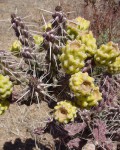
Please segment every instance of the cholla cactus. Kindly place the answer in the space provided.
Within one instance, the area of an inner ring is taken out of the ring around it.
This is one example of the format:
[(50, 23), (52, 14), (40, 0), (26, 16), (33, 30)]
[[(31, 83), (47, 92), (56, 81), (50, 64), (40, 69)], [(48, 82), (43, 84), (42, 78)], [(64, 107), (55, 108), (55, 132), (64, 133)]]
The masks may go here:
[(77, 98), (76, 102), (79, 106), (89, 108), (89, 107), (98, 105), (98, 101), (102, 99), (102, 95), (99, 91), (99, 88), (94, 85), (94, 79), (87, 74), (89, 73), (85, 73), (79, 72), (71, 76), (69, 85), (70, 85), (71, 90), (72, 90)]
[(76, 116), (77, 110), (77, 108), (69, 101), (65, 100), (65, 101), (58, 102), (57, 105), (56, 107), (55, 105), (54, 111), (55, 109), (54, 116), (55, 120), (57, 120), (61, 123), (68, 123), (69, 121), (73, 121)]
[(71, 77), (69, 81), (69, 85), (71, 90), (74, 92), (75, 96), (79, 97), (81, 96), (85, 96), (90, 94), (94, 87), (94, 78), (91, 77), (87, 74), (89, 73), (85, 73), (79, 72), (77, 73), (76, 73), (73, 75)]
[(90, 21), (87, 20), (79, 16), (80, 17), (78, 17), (74, 20), (76, 21), (78, 25), (78, 29), (82, 31), (85, 31), (89, 29), (90, 25)]
[(87, 57), (91, 57), (95, 54), (97, 49), (96, 40), (93, 36), (93, 33), (90, 31), (85, 33), (84, 32), (79, 34), (78, 39), (80, 40), (82, 44), (85, 44), (87, 48), (86, 47), (86, 51)]
[(77, 36), (78, 36), (80, 31), (84, 31), (88, 30), (89, 26), (90, 26), (90, 22), (89, 21), (84, 19), (85, 18), (79, 17), (77, 17), (77, 18), (71, 21), (68, 21), (67, 24), (67, 32), (70, 36), (72, 40), (73, 39), (77, 38)]
[(2, 101), (1, 99), (0, 101), (0, 115), (2, 115), (8, 108), (10, 103), (6, 100)]
[(120, 73), (120, 56), (118, 57), (117, 57), (115, 61), (113, 63), (108, 66), (108, 72), (113, 74), (117, 74)]
[(1, 73), (0, 76), (0, 100), (4, 100), (10, 96), (12, 92), (12, 85), (13, 87), (11, 80), (10, 82), (9, 77), (5, 76), (4, 77)]
[(80, 106), (84, 108), (89, 108), (93, 106), (97, 106), (99, 101), (102, 100), (102, 94), (100, 92), (98, 87), (94, 87), (90, 94), (87, 96), (83, 96), (79, 97), (81, 96), (77, 97), (78, 99), (77, 98), (76, 103)]
[(11, 53), (12, 51), (14, 55), (18, 55), (21, 49), (22, 49), (22, 45), (20, 41), (19, 40), (15, 40), (12, 45), (10, 49)]
[(21, 18), (16, 16), (16, 14), (12, 14), (11, 16), (11, 20), (12, 26), (14, 30), (16, 35), (20, 41), (23, 46), (27, 46), (28, 48), (28, 46), (33, 48), (35, 45), (33, 37), (29, 32), (28, 29), (27, 25), (26, 27), (22, 19)]
[(112, 42), (108, 42), (107, 44), (100, 45), (102, 46), (96, 51), (96, 53), (94, 57), (96, 64), (101, 65), (103, 65), (107, 66), (114, 62), (117, 56), (120, 55), (120, 50), (119, 52), (118, 44), (116, 44)]
[(83, 68), (85, 64), (84, 62), (87, 57), (87, 55), (85, 53), (86, 46), (85, 45), (80, 43), (80, 42), (76, 40), (74, 41), (68, 41), (65, 47), (62, 48), (62, 54), (59, 58), (61, 62), (64, 69), (65, 69), (66, 73), (71, 74), (73, 74), (80, 71), (81, 69), (82, 68)]

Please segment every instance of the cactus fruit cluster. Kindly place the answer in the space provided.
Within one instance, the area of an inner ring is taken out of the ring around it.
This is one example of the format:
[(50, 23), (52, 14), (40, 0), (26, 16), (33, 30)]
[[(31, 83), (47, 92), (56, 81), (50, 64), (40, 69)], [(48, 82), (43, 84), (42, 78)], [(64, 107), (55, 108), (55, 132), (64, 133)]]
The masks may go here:
[[(90, 149), (92, 150), (102, 148), (106, 149), (105, 144), (106, 137), (112, 137), (117, 133), (119, 126), (119, 103), (118, 99), (120, 84), (120, 51), (117, 44), (111, 41), (100, 46), (96, 45), (96, 39), (93, 34), (89, 29), (90, 25), (90, 21), (86, 20), (82, 17), (78, 17), (72, 20), (68, 20), (66, 15), (62, 10), (61, 6), (57, 6), (54, 13), (52, 13), (52, 20), (46, 22), (44, 16), (42, 15), (45, 24), (41, 27), (42, 31), (37, 34), (32, 34), (32, 30), (29, 30), (30, 26), (25, 25), (24, 19), (19, 17), (15, 14), (11, 14), (11, 20), (12, 26), (18, 39), (12, 45), (8, 51), (4, 50), (0, 50), (0, 116), (8, 109), (10, 104), (14, 102), (27, 105), (26, 107), (34, 103), (39, 103), (43, 101), (47, 102), (49, 107), (52, 108), (51, 113), (49, 114), (52, 119), (47, 119), (47, 125), (44, 129), (45, 132), (49, 132), (58, 138), (54, 142), (60, 142), (63, 147), (60, 149), (66, 149), (66, 146), (71, 149), (76, 148), (84, 150)], [(106, 123), (108, 126), (109, 131), (106, 130)], [(113, 119), (117, 123), (113, 124)], [(60, 132), (55, 132), (57, 128)], [(50, 125), (52, 125), (52, 129), (51, 131)], [(80, 148), (79, 144), (83, 144)], [(40, 127), (40, 134), (42, 134)], [(95, 144), (92, 143), (94, 139)], [(83, 146), (86, 142), (87, 144)]]
[(10, 104), (9, 101), (5, 100), (0, 100), (0, 115), (1, 115), (8, 109)]
[(13, 87), (12, 83), (9, 79), (9, 77), (5, 76), (4, 77), (1, 73), (0, 76), (0, 115), (4, 113), (6, 109), (7, 110), (9, 106), (9, 101), (7, 100), (10, 96), (12, 93)]
[(94, 56), (95, 62), (99, 65), (103, 65), (108, 66), (108, 65), (113, 63), (115, 61), (116, 57), (118, 57), (120, 55), (120, 51), (118, 47), (118, 44), (112, 43), (114, 42), (109, 42), (109, 43), (101, 45), (100, 47), (96, 52)]
[(43, 37), (39, 35), (34, 35), (33, 38), (36, 45), (40, 46), (43, 41)]
[(70, 89), (72, 90), (74, 94), (77, 98), (76, 103), (80, 106), (84, 108), (89, 108), (89, 107), (98, 105), (98, 103), (101, 99), (102, 101), (102, 95), (99, 90), (99, 86), (98, 88), (94, 83), (94, 78), (91, 77), (87, 74), (89, 73), (85, 73), (79, 72), (71, 76), (69, 84), (70, 85)]
[(12, 51), (14, 55), (18, 55), (20, 52), (22, 48), (22, 45), (20, 41), (19, 40), (15, 40), (12, 45), (10, 49), (11, 53)]
[(116, 74), (120, 73), (120, 56), (116, 57), (115, 61), (112, 63), (108, 65), (108, 72), (112, 74)]
[(80, 71), (81, 69), (82, 68), (83, 68), (85, 64), (85, 60), (87, 57), (87, 56), (85, 53), (86, 47), (83, 43), (82, 45), (81, 42), (77, 40), (73, 40), (75, 41), (68, 41), (65, 46), (65, 47), (62, 48), (62, 53), (59, 59), (60, 59), (61, 63), (62, 63), (62, 67), (65, 69), (66, 73), (71, 74), (73, 74)]
[(71, 20), (73, 21), (67, 21), (67, 34), (69, 35), (72, 40), (76, 39), (80, 32), (83, 31), (87, 31), (89, 29), (90, 23), (88, 20), (86, 20), (83, 18), (79, 16), (80, 17), (76, 17), (78, 18)]
[(74, 119), (77, 115), (77, 107), (72, 104), (72, 102), (65, 100), (63, 101), (56, 103), (58, 104), (54, 107), (55, 113), (54, 111), (54, 116), (55, 120), (59, 121), (61, 123), (68, 123), (70, 121), (74, 121)]
[(0, 75), (0, 100), (4, 100), (8, 98), (11, 94), (12, 92), (12, 87), (13, 87), (12, 83), (9, 79), (9, 77), (5, 76), (4, 77), (1, 73)]
[[(95, 106), (99, 106), (100, 102), (105, 100), (103, 91), (101, 87), (95, 83), (95, 79), (92, 75), (93, 68), (98, 66), (102, 66), (106, 67), (107, 72), (114, 74), (120, 72), (120, 52), (117, 44), (110, 42), (106, 44), (102, 45), (98, 48), (94, 37), (92, 31), (89, 30), (90, 25), (90, 21), (86, 20), (82, 17), (78, 17), (72, 20), (68, 20), (65, 13), (63, 12), (61, 7), (57, 6), (54, 13), (52, 13), (52, 21), (43, 25), (43, 34), (35, 35), (30, 32), (28, 27), (27, 27), (22, 19), (14, 14), (11, 15), (11, 20), (12, 26), (18, 39), (12, 44), (11, 48), (11, 52), (0, 52), (0, 70), (2, 74), (9, 75), (11, 80), (11, 76), (18, 80), (20, 85), (24, 85), (24, 89), (28, 90), (24, 92), (28, 94), (28, 98), (32, 99), (41, 100), (52, 99), (54, 94), (56, 100), (55, 88), (57, 83), (61, 83), (62, 78), (66, 75), (66, 79), (69, 83), (69, 88), (67, 89), (70, 93), (69, 94), (69, 98), (64, 98), (71, 100), (60, 101), (54, 108), (54, 119), (62, 123), (67, 123), (74, 120), (77, 115), (77, 109), (85, 108), (90, 109)], [(7, 99), (12, 93), (12, 84), (7, 77), (0, 75), (0, 91), (1, 111), (6, 109), (3, 108)], [(64, 91), (64, 95), (66, 95), (67, 91)], [(19, 54), (19, 57), (16, 57), (16, 54)], [(50, 95), (52, 89), (53, 95)], [(15, 58), (11, 58), (13, 54)], [(73, 93), (73, 97), (70, 96)], [(51, 85), (51, 89), (49, 88)]]
[(81, 42), (81, 43), (86, 45), (86, 48), (87, 46), (85, 53), (86, 51), (87, 57), (91, 57), (95, 55), (93, 54), (95, 54), (97, 49), (96, 40), (93, 36), (93, 34), (90, 30), (89, 32), (79, 34), (78, 38)]

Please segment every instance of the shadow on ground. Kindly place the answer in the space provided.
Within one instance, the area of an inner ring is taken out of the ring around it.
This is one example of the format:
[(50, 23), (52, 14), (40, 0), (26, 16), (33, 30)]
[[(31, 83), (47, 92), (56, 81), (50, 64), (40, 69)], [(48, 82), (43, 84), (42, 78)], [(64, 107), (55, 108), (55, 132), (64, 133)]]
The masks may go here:
[(24, 142), (22, 142), (20, 138), (17, 138), (14, 142), (13, 144), (10, 140), (10, 142), (5, 142), (3, 149), (4, 150), (33, 150), (34, 147), (35, 149), (35, 141), (30, 138), (28, 139)]
[(4, 143), (3, 150), (36, 150), (36, 148), (47, 150), (48, 150), (50, 149), (46, 147), (40, 143), (36, 143), (35, 145), (35, 140), (34, 140), (30, 138), (25, 140), (25, 142), (21, 141), (21, 139), (20, 138), (16, 138), (16, 139), (13, 144), (11, 141), (7, 142)]

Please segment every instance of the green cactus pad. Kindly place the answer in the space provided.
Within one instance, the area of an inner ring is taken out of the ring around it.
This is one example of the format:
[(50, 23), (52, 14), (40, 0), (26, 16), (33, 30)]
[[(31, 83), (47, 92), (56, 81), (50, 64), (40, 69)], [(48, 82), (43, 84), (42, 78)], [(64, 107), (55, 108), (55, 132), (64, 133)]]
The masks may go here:
[(12, 89), (13, 86), (12, 83), (9, 79), (9, 77), (5, 76), (4, 76), (0, 74), (0, 100), (5, 100), (7, 98), (11, 95), (13, 87)]
[(66, 73), (71, 74), (73, 74), (80, 71), (81, 69), (82, 68), (83, 68), (85, 64), (84, 62), (87, 57), (87, 55), (85, 53), (86, 46), (85, 45), (80, 43), (79, 41), (75, 40), (73, 41), (68, 41), (65, 47), (63, 47), (61, 56), (59, 58), (62, 64), (62, 67), (65, 69)]
[(95, 61), (97, 65), (101, 65), (108, 66), (114, 62), (116, 58), (116, 57), (120, 55), (120, 51), (118, 47), (118, 44), (112, 43), (114, 42), (109, 42), (109, 43), (101, 45), (101, 47), (97, 50), (95, 55), (94, 56)]
[(81, 43), (86, 45), (86, 51), (87, 57), (91, 57), (95, 54), (97, 49), (96, 40), (93, 36), (93, 34), (90, 30), (89, 32), (83, 32), (79, 33), (78, 39), (82, 42)]
[(108, 69), (108, 72), (112, 74), (116, 74), (120, 73), (120, 56), (118, 57), (117, 57), (115, 61), (111, 64), (109, 65), (107, 69)]
[(56, 107), (55, 105), (54, 111), (55, 109), (54, 116), (55, 120), (57, 120), (61, 123), (68, 123), (70, 121), (74, 121), (75, 116), (76, 118), (77, 108), (69, 101), (65, 100), (65, 101), (58, 102), (57, 105)]
[(91, 77), (87, 74), (89, 73), (85, 73), (80, 72), (73, 74), (70, 79), (69, 82), (70, 89), (72, 90), (76, 97), (78, 97), (90, 95), (90, 94), (94, 87), (94, 78)]
[(0, 115), (1, 115), (9, 108), (9, 104), (11, 104), (6, 100), (2, 101), (1, 99), (0, 102)]

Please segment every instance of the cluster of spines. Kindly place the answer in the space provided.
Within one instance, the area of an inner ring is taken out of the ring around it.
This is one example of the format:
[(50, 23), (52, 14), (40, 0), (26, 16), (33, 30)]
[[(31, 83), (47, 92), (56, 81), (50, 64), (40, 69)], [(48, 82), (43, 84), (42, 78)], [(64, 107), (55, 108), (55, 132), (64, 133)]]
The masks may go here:
[(27, 25), (26, 27), (25, 25), (21, 18), (16, 16), (17, 15), (13, 14), (11, 16), (11, 20), (12, 26), (16, 34), (16, 35), (22, 44), (23, 46), (27, 46), (28, 48), (28, 46), (33, 47), (35, 46), (33, 38), (33, 36), (29, 33)]

